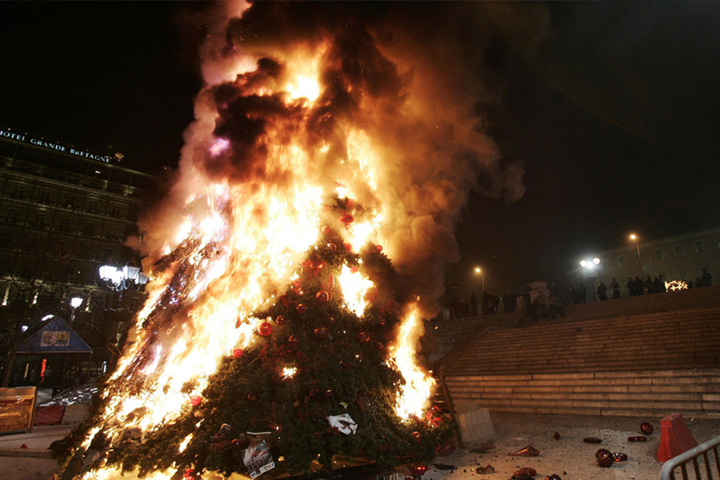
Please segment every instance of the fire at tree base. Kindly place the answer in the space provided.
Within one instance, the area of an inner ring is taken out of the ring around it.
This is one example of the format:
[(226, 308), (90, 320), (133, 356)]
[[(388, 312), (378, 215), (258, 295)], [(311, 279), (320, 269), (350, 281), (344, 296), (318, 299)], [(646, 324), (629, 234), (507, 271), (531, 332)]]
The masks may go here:
[[(325, 226), (317, 244), (310, 249), (290, 287), (270, 305), (255, 312), (254, 317), (266, 320), (256, 324), (255, 341), (244, 349), (236, 348), (222, 359), (201, 395), (192, 395), (178, 417), (144, 432), (132, 419), (148, 415), (143, 405), (122, 419), (107, 414), (108, 400), (123, 393), (120, 389), (141, 390), (145, 384), (137, 375), (103, 385), (90, 417), (62, 441), (51, 448), (66, 470), (65, 478), (93, 478), (96, 471), (132, 472), (139, 477), (155, 478), (154, 472), (165, 472), (161, 478), (206, 478), (213, 472), (227, 477), (236, 472), (254, 478), (261, 475), (267, 478), (289, 475), (328, 476), (341, 457), (362, 459), (390, 468), (402, 462), (428, 461), (452, 439), (456, 426), (437, 409), (426, 404), (422, 414), (399, 415), (399, 400), (411, 380), (404, 379), (397, 368), (397, 339), (409, 301), (395, 293), (396, 272), (380, 247), (368, 244), (359, 254), (350, 252), (337, 232)], [(347, 276), (368, 279), (375, 285), (363, 296), (369, 305), (359, 314), (353, 311), (349, 292), (338, 284)], [(197, 384), (190, 382), (183, 389), (188, 395), (197, 390)], [(153, 328), (152, 317), (143, 326)]]

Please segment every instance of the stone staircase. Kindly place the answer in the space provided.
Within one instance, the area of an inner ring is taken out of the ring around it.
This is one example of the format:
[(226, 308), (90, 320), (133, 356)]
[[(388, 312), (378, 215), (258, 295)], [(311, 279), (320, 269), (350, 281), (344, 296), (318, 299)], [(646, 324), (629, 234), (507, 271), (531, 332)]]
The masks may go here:
[(567, 318), (522, 325), (508, 321), (475, 329), (477, 333), (440, 360), (446, 385), (455, 404), (471, 403), (498, 412), (510, 412), (650, 416), (661, 417), (678, 410), (690, 418), (720, 418), (720, 288), (705, 288), (573, 306), (566, 309)]

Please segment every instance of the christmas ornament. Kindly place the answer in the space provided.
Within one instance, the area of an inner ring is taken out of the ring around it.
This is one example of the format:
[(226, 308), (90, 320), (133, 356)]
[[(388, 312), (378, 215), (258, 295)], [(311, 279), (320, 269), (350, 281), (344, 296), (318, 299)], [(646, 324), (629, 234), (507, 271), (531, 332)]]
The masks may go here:
[(605, 452), (600, 455), (597, 458), (598, 463), (600, 467), (607, 468), (613, 465), (615, 462), (613, 455), (609, 452)]
[(232, 350), (232, 354), (233, 358), (238, 359), (242, 357), (243, 353), (243, 349), (239, 348), (236, 348)]
[(203, 398), (202, 396), (198, 395), (191, 397), (190, 402), (192, 406), (198, 406), (202, 402)]
[(301, 303), (297, 305), (296, 310), (299, 314), (305, 314), (307, 310), (307, 306)]
[(317, 327), (319, 328), (315, 328), (313, 332), (316, 338), (321, 339), (327, 338), (329, 335), (329, 329), (325, 327)]
[(340, 218), (340, 222), (344, 224), (346, 226), (348, 226), (354, 222), (354, 218), (352, 215), (348, 214), (342, 214)]
[(358, 268), (353, 266), (353, 267), (350, 268), (350, 272), (353, 274), (357, 273), (359, 271)]
[(412, 434), (416, 442), (416, 443), (420, 443), (422, 441), (422, 437), (419, 431), (413, 431)]
[(376, 349), (381, 350), (383, 349), (385, 345), (384, 344), (383, 342), (375, 342), (374, 346), (375, 346)]
[(297, 344), (298, 342), (298, 338), (296, 336), (292, 335), (288, 338), (288, 342), (292, 344)]
[(641, 429), (642, 433), (647, 435), (652, 434), (654, 430), (653, 426), (649, 423), (644, 421), (641, 425)]
[(328, 293), (328, 292), (321, 290), (317, 292), (316, 296), (316, 300), (318, 303), (323, 304), (329, 301), (330, 297)]
[(326, 318), (326, 322), (329, 324), (334, 324), (336, 323), (336, 319), (335, 318), (331, 316), (327, 316)]
[(409, 464), (407, 467), (410, 473), (415, 477), (419, 477), (423, 475), (427, 470), (427, 466), (423, 464), (417, 463), (419, 464)]
[(280, 315), (275, 318), (275, 323), (278, 325), (283, 325), (287, 323), (287, 322), (286, 318), (282, 315)]
[(446, 456), (451, 454), (455, 451), (456, 447), (454, 442), (451, 440), (442, 445), (438, 446), (434, 449), (437, 456)]
[(331, 230), (328, 226), (324, 226), (322, 230), (325, 235), (326, 233), (326, 235), (330, 233), (331, 231)]
[(377, 252), (382, 252), (383, 248), (381, 245), (376, 245), (375, 248)]
[(350, 243), (346, 243), (344, 246), (345, 249), (348, 253), (352, 251), (352, 245)]
[(537, 456), (541, 453), (540, 452), (532, 446), (530, 445), (529, 445), (514, 453), (510, 454), (512, 456), (523, 456), (530, 457)]
[(333, 389), (332, 388), (328, 388), (323, 392), (325, 397), (328, 398), (332, 397), (334, 393)]
[(258, 326), (257, 333), (261, 336), (266, 337), (272, 334), (273, 328), (272, 324), (268, 322), (263, 322)]
[(611, 453), (609, 450), (602, 448), (598, 450), (597, 451), (595, 455), (596, 455), (596, 459), (608, 454)]
[(187, 479), (191, 479), (194, 478), (194, 473), (195, 475), (194, 469), (190, 468), (188, 469), (186, 469), (183, 474), (183, 478)]
[(614, 461), (619, 462), (628, 460), (628, 458), (627, 454), (620, 452), (616, 452), (612, 453), (614, 460)]
[(257, 395), (253, 393), (249, 393), (247, 396), (248, 401), (252, 402), (256, 402), (257, 400)]
[(365, 343), (369, 341), (371, 337), (370, 333), (366, 332), (361, 332), (356, 335), (356, 340), (360, 343)]

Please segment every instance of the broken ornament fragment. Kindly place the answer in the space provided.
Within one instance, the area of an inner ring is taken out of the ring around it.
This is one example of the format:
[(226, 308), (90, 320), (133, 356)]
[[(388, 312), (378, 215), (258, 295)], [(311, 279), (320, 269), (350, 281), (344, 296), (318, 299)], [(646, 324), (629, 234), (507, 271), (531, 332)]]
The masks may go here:
[(508, 455), (514, 456), (518, 456), (531, 457), (538, 456), (540, 453), (537, 449), (530, 445), (529, 445), (514, 453)]

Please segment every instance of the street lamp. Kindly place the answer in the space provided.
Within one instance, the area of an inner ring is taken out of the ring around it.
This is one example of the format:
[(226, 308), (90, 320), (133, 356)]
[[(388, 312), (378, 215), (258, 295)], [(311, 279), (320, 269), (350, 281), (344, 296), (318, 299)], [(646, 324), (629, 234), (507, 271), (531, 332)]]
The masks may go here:
[(139, 267), (126, 265), (120, 268), (110, 265), (104, 265), (99, 268), (100, 277), (104, 282), (107, 287), (114, 291), (121, 292), (135, 286), (141, 286), (147, 284), (148, 278), (145, 274), (141, 272)]
[(641, 254), (639, 248), (638, 237), (634, 234), (630, 234), (629, 239), (635, 243), (637, 255), (638, 262), (641, 274), (641, 279), (644, 278), (644, 273), (642, 263), (642, 259)]
[(481, 275), (482, 284), (483, 290), (484, 293), (485, 291), (484, 273), (483, 271), (480, 267), (476, 267), (475, 270), (475, 274), (477, 275)]
[(70, 303), (71, 311), (71, 315), (70, 320), (71, 324), (73, 324), (75, 319), (75, 314), (76, 310), (83, 302), (83, 298), (81, 297), (71, 297), (69, 303)]

